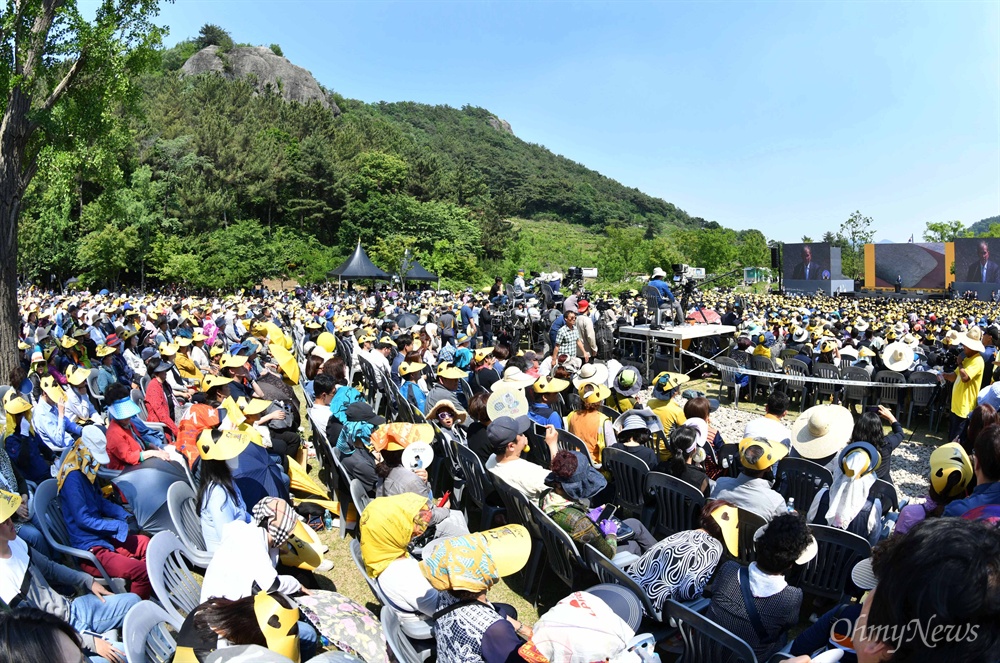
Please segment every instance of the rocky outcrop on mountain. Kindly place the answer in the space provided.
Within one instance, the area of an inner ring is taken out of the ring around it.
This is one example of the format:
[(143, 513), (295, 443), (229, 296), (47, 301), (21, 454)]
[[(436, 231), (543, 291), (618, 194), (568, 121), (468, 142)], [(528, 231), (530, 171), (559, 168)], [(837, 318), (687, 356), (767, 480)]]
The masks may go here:
[(487, 120), (491, 127), (498, 131), (512, 135), (514, 135), (510, 123), (495, 116), (492, 116)]
[(200, 50), (189, 58), (181, 68), (181, 76), (215, 73), (232, 80), (252, 75), (261, 90), (270, 88), (279, 92), (285, 100), (303, 103), (317, 101), (339, 115), (340, 109), (309, 71), (293, 64), (267, 47), (236, 47), (224, 53), (213, 45)]

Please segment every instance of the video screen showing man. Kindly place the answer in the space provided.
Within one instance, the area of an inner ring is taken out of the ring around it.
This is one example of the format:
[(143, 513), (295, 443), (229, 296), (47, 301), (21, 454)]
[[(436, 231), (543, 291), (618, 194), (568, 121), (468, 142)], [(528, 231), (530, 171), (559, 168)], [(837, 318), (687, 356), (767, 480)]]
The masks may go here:
[(813, 247), (807, 243), (801, 246), (801, 261), (794, 266), (791, 278), (793, 280), (821, 280), (830, 278), (829, 272), (826, 266), (820, 264), (813, 259)]
[(1000, 265), (991, 260), (989, 244), (986, 241), (982, 240), (977, 243), (976, 252), (978, 259), (968, 266), (966, 282), (975, 283), (1000, 283)]

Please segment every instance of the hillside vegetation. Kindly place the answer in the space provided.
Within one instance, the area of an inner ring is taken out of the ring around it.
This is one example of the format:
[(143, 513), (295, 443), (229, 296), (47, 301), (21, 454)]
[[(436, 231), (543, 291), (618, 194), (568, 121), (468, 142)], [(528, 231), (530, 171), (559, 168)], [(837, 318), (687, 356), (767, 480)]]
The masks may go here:
[[(96, 142), (80, 135), (71, 151), (45, 152), (25, 200), (19, 235), (21, 276), (47, 284), (77, 276), (86, 284), (180, 284), (191, 287), (241, 287), (270, 276), (289, 276), (307, 282), (318, 282), (361, 240), (379, 266), (396, 270), (407, 249), (450, 284), (483, 284), (497, 274), (509, 278), (515, 268), (564, 270), (572, 265), (596, 266), (607, 279), (620, 280), (626, 273), (681, 261), (720, 271), (742, 264), (762, 265), (768, 262), (766, 240), (758, 231), (735, 232), (686, 213), (670, 203), (628, 187), (542, 147), (517, 138), (488, 110), (468, 105), (460, 109), (407, 102), (368, 104), (328, 92), (330, 103), (296, 103), (283, 100), (281, 85), (263, 85), (255, 78), (208, 74), (180, 76), (181, 65), (205, 46), (214, 44), (229, 69), (234, 46), (218, 28), (161, 53), (159, 65), (141, 77), (140, 115), (121, 115), (116, 131)], [(279, 58), (280, 45), (269, 48)]]

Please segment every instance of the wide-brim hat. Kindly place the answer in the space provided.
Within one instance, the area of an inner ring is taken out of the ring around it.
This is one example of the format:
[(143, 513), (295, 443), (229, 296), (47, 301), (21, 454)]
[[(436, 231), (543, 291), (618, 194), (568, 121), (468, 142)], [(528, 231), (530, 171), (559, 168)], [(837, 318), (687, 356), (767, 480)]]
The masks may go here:
[(986, 350), (981, 340), (970, 337), (968, 333), (959, 335), (959, 343), (965, 347), (974, 351), (982, 353)]
[(560, 378), (555, 378), (547, 376), (541, 376), (534, 382), (533, 389), (534, 393), (560, 393), (570, 386), (570, 382)]
[[(838, 463), (842, 471), (846, 476), (857, 479), (873, 473), (878, 469), (882, 461), (880, 453), (872, 444), (862, 441), (849, 443), (839, 454)], [(852, 460), (860, 457), (865, 459), (859, 463), (852, 462)], [(863, 455), (858, 453), (862, 451)]]
[(846, 446), (850, 440), (854, 425), (853, 417), (849, 409), (839, 405), (825, 404), (811, 407), (797, 417), (791, 428), (791, 445), (802, 458), (813, 460), (823, 459), (836, 454)]
[(643, 387), (643, 383), (641, 374), (639, 370), (631, 366), (624, 366), (618, 372), (612, 382), (612, 387), (616, 393), (627, 398), (631, 397), (638, 393)]
[(67, 381), (70, 385), (79, 386), (85, 383), (91, 373), (91, 369), (74, 366), (67, 367), (66, 376)]
[(252, 441), (251, 435), (244, 431), (232, 430), (225, 430), (221, 431), (207, 427), (199, 436), (197, 442), (199, 454), (203, 460), (218, 460), (223, 461), (235, 458), (241, 454)]
[[(932, 452), (929, 460), (931, 485), (936, 493), (945, 497), (957, 497), (964, 494), (966, 487), (974, 474), (970, 458), (960, 444), (952, 442), (940, 446)], [(949, 477), (954, 472), (958, 472), (961, 478), (949, 488)]]
[(464, 423), (467, 418), (467, 414), (464, 409), (447, 399), (441, 399), (427, 412), (426, 419), (431, 420), (436, 418), (439, 412), (443, 410), (450, 410), (454, 413), (454, 417), (457, 423)]
[(802, 343), (808, 340), (809, 334), (807, 330), (803, 328), (796, 328), (792, 335), (792, 340), (795, 342)]
[[(114, 354), (116, 351), (116, 349), (107, 345), (101, 344), (96, 347), (96, 354), (98, 358), (102, 358)], [(35, 358), (32, 358), (33, 363)]]
[(369, 438), (373, 448), (380, 451), (385, 450), (391, 451), (404, 449), (412, 444), (419, 443), (432, 444), (435, 434), (433, 426), (429, 424), (416, 424), (404, 422), (395, 422), (382, 425), (375, 429)]
[(408, 375), (412, 373), (418, 373), (426, 368), (426, 364), (419, 362), (402, 362), (398, 369), (399, 374), (402, 376)]
[(139, 407), (130, 397), (125, 397), (113, 403), (108, 406), (108, 413), (114, 420), (126, 420), (138, 415), (142, 412)]
[(68, 334), (64, 334), (59, 340), (60, 346), (65, 349), (68, 349), (77, 345), (78, 341), (74, 338)]
[(578, 389), (585, 383), (590, 382), (604, 385), (608, 382), (609, 371), (606, 365), (595, 363), (583, 365), (572, 380), (574, 387)]
[(4, 490), (0, 490), (0, 523), (5, 522), (13, 516), (21, 506), (22, 500), (21, 496), (13, 492), (9, 492)]
[(576, 501), (588, 500), (607, 486), (607, 480), (591, 463), (589, 458), (579, 451), (570, 452), (576, 457), (577, 465), (576, 470), (568, 477), (562, 477), (551, 471), (543, 482), (548, 486), (560, 485), (567, 496)]
[(579, 395), (583, 402), (588, 404), (603, 403), (611, 394), (610, 390), (605, 384), (596, 382), (586, 382), (581, 384), (578, 390)]
[(491, 346), (489, 347), (479, 348), (474, 351), (474, 355), (475, 361), (480, 362), (484, 361), (486, 358), (492, 354), (494, 348)]
[(690, 381), (689, 376), (681, 373), (676, 373), (665, 371), (657, 375), (653, 383), (652, 397), (662, 400), (668, 400), (670, 397), (669, 393), (681, 385)]
[(469, 373), (447, 362), (443, 362), (437, 369), (437, 376), (442, 378), (451, 379), (464, 379), (468, 377)]
[(900, 372), (908, 370), (913, 363), (914, 357), (913, 349), (904, 343), (898, 341), (889, 344), (884, 348), (881, 354), (881, 359), (886, 368), (891, 371)]
[(662, 423), (658, 416), (649, 408), (643, 408), (639, 409), (631, 409), (621, 414), (614, 422), (613, 426), (616, 432), (623, 432), (631, 430), (639, 430), (644, 429), (654, 432), (662, 432), (663, 428)]
[(242, 368), (246, 363), (246, 357), (241, 355), (235, 355), (224, 353), (220, 360), (220, 368)]
[(5, 412), (12, 415), (21, 414), (29, 411), (33, 408), (30, 402), (14, 390), (9, 390), (4, 398), (3, 404)]
[(211, 388), (222, 386), (233, 382), (232, 378), (221, 376), (209, 375), (204, 378), (202, 385), (203, 391), (208, 392)]
[(274, 401), (255, 398), (248, 399), (244, 397), (239, 397), (236, 402), (237, 406), (244, 415), (251, 416), (264, 413), (271, 405)]
[(57, 383), (54, 377), (50, 376), (46, 376), (40, 379), (40, 386), (42, 390), (55, 404), (66, 400), (66, 394), (62, 387)]
[[(748, 469), (762, 471), (767, 469), (776, 464), (788, 454), (788, 449), (780, 442), (767, 440), (763, 438), (745, 437), (740, 442), (738, 447), (741, 464)], [(746, 453), (754, 446), (760, 447), (763, 451), (758, 460), (751, 462)]]

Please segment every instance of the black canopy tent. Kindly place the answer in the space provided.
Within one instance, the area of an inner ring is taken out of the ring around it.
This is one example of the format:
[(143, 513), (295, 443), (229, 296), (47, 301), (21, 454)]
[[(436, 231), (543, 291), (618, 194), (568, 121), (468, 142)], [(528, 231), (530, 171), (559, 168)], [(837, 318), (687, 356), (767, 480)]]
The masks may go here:
[(328, 277), (337, 276), (339, 286), (341, 279), (356, 280), (361, 279), (384, 280), (391, 280), (391, 276), (386, 272), (373, 264), (362, 247), (359, 239), (356, 249), (348, 259), (336, 268), (327, 273)]
[(429, 272), (415, 259), (410, 259), (408, 254), (400, 269), (401, 279), (405, 290), (405, 281), (423, 281), (430, 282), (439, 281), (439, 277)]

